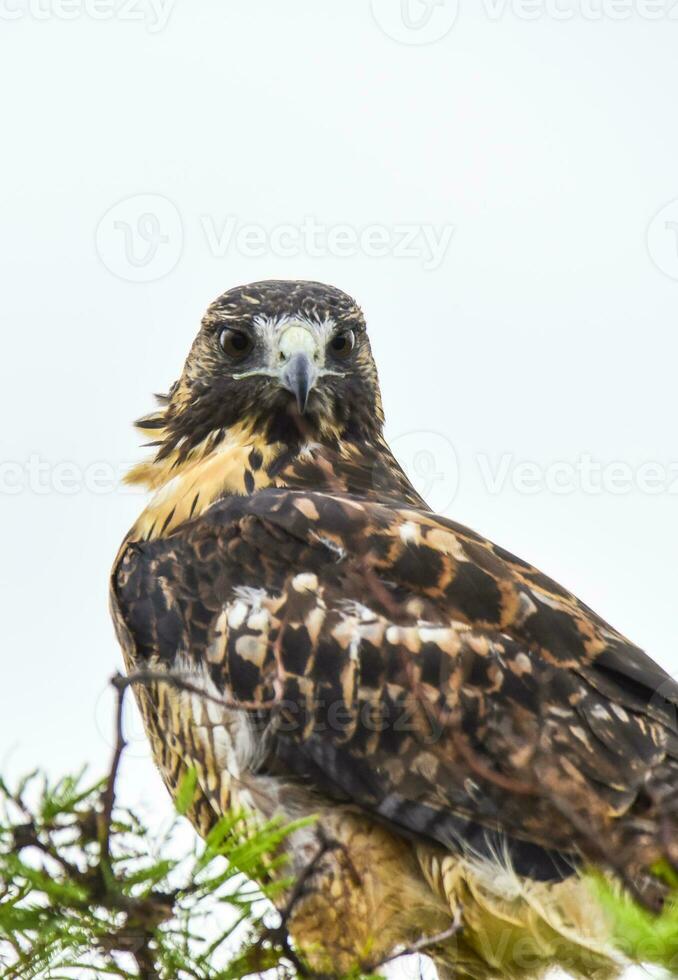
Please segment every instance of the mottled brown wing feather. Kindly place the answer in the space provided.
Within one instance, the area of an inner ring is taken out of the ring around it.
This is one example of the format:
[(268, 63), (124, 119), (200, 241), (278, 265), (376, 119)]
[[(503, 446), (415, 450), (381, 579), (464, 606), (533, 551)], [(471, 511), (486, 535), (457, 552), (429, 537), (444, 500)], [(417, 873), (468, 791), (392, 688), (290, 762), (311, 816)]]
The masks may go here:
[(666, 799), (678, 783), (678, 741), (675, 722), (678, 688), (662, 669), (549, 578), (479, 536), (426, 511), (399, 508), (338, 494), (266, 489), (247, 498), (226, 499), (166, 539), (129, 545), (122, 553), (113, 578), (114, 602), (130, 659), (136, 664), (205, 669), (223, 696), (272, 706), (253, 712), (269, 747), (261, 765), (273, 773), (305, 781), (327, 797), (353, 801), (399, 832), (478, 852), (506, 849), (520, 873), (548, 879), (565, 872), (578, 855), (599, 860), (602, 849), (614, 849), (617, 861), (632, 872), (662, 854), (666, 837)]

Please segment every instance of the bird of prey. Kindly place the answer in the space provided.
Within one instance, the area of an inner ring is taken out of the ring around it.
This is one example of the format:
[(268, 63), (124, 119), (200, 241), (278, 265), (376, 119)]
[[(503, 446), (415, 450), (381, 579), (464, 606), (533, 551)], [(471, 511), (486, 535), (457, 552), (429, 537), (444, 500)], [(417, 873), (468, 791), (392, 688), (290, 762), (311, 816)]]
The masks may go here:
[[(605, 915), (582, 875), (593, 866), (656, 908), (663, 902), (662, 885), (647, 870), (678, 858), (674, 800), (678, 786), (678, 687), (659, 666), (555, 581), (484, 537), (432, 512), (415, 490), (384, 441), (382, 400), (363, 315), (355, 301), (337, 288), (315, 282), (265, 281), (229, 290), (209, 306), (179, 379), (154, 413), (136, 423), (153, 445), (152, 458), (133, 469), (128, 478), (155, 493), (122, 545), (111, 576), (112, 609), (128, 672), (151, 672), (152, 681), (135, 687), (157, 766), (172, 793), (190, 766), (197, 772), (198, 792), (190, 817), (203, 835), (228, 808), (241, 808), (259, 819), (318, 816), (286, 840), (293, 873), (308, 873), (288, 921), (295, 940), (318, 972), (346, 972), (427, 940), (441, 976), (533, 978), (559, 963), (573, 977), (612, 977), (620, 971)], [(160, 674), (184, 678), (190, 688), (158, 680)]]

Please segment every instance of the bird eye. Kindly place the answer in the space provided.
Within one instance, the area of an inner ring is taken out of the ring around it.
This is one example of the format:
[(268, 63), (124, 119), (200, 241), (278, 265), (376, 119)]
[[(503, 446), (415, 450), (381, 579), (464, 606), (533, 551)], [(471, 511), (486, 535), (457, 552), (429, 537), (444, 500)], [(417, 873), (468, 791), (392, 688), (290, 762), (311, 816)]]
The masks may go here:
[(355, 333), (351, 330), (347, 330), (334, 336), (330, 343), (330, 348), (332, 352), (336, 357), (341, 358), (347, 357), (351, 352), (355, 345)]
[(225, 328), (221, 333), (219, 339), (220, 345), (225, 353), (234, 360), (239, 360), (245, 357), (249, 353), (253, 346), (251, 338), (245, 332), (229, 328)]

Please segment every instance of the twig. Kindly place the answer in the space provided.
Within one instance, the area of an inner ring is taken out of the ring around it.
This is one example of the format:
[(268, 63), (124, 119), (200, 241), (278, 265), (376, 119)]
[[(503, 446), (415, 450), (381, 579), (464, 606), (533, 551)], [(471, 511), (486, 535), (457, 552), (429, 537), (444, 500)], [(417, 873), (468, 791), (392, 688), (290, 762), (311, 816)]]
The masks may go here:
[(371, 973), (396, 960), (408, 956), (421, 954), (454, 938), (462, 929), (462, 918), (461, 909), (456, 909), (451, 926), (442, 932), (430, 937), (425, 937), (411, 945), (399, 950), (375, 963), (361, 965), (363, 972)]
[(164, 683), (178, 690), (197, 695), (205, 700), (220, 706), (228, 710), (239, 710), (250, 712), (271, 710), (279, 704), (279, 699), (275, 698), (265, 701), (258, 701), (234, 700), (213, 695), (184, 678), (180, 673), (160, 671), (139, 670), (125, 676), (118, 673), (110, 681), (116, 689), (124, 689), (137, 683), (147, 685)]
[(120, 682), (124, 680), (123, 675), (118, 674), (110, 681), (116, 692), (115, 732), (115, 742), (113, 755), (102, 799), (101, 829), (100, 836), (102, 860), (106, 869), (110, 873), (110, 841), (112, 816), (115, 800), (115, 786), (122, 755), (127, 744), (124, 736), (123, 725), (123, 711), (126, 686)]

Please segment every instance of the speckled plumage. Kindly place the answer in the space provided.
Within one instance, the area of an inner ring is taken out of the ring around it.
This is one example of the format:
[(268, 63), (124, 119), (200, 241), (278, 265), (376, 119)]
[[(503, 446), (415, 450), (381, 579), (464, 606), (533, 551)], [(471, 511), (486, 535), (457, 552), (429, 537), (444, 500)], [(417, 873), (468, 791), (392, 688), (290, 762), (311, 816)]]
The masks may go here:
[[(121, 548), (112, 577), (112, 607), (128, 669), (178, 670), (214, 698), (244, 704), (242, 711), (157, 683), (137, 692), (158, 765), (171, 791), (188, 764), (197, 767), (201, 791), (192, 816), (201, 833), (229, 805), (245, 806), (263, 817), (320, 814), (320, 827), (346, 846), (325, 856), (292, 920), (296, 938), (320, 965), (349, 965), (442, 930), (460, 910), (463, 931), (434, 955), (461, 977), (537, 977), (556, 960), (578, 976), (612, 976), (616, 969), (601, 914), (577, 877), (583, 864), (598, 864), (634, 883), (650, 904), (662, 897), (645, 872), (662, 855), (676, 859), (676, 824), (665, 802), (678, 790), (677, 686), (659, 667), (553, 580), (473, 532), (428, 511), (383, 442), (381, 399), (361, 312), (347, 295), (319, 283), (257, 283), (228, 292), (210, 307), (181, 377), (159, 412), (138, 423), (156, 442), (156, 456), (131, 474), (157, 492)], [(299, 322), (327, 342), (335, 330), (354, 330), (356, 344), (343, 369), (320, 380), (304, 415), (269, 377), (236, 378), (214, 339), (232, 323), (256, 337), (250, 363), (259, 364), (285, 324)], [(289, 845), (298, 872), (318, 846), (313, 831), (303, 831)]]

